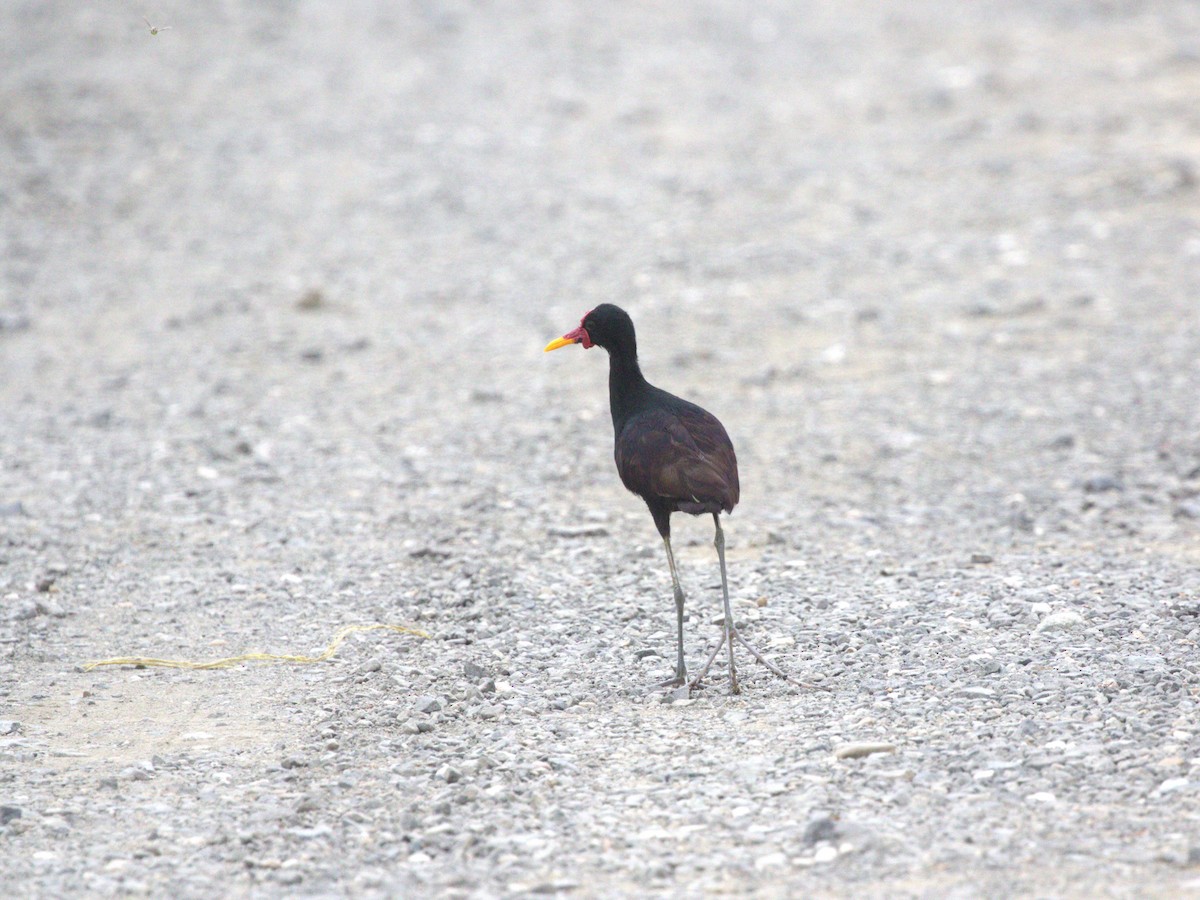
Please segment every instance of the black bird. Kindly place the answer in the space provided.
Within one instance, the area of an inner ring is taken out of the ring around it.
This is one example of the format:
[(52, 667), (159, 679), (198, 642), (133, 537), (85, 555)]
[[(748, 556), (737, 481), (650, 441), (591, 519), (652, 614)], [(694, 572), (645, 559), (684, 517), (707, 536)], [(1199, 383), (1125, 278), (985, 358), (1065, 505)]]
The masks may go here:
[[(610, 356), (609, 397), (615, 436), (615, 457), (618, 473), (627, 489), (643, 498), (664, 541), (674, 589), (678, 631), (676, 674), (672, 684), (693, 687), (703, 678), (723, 645), (727, 646), (731, 693), (739, 693), (733, 650), (735, 638), (775, 674), (792, 681), (743, 638), (735, 627), (729, 597), (720, 513), (732, 511), (740, 497), (736, 454), (722, 422), (703, 408), (649, 384), (639, 368), (634, 324), (626, 312), (613, 304), (603, 304), (584, 315), (579, 327), (546, 345), (545, 352), (581, 342), (585, 349), (600, 345)], [(712, 514), (716, 528), (714, 541), (720, 564), (725, 617), (722, 638), (698, 676), (688, 681), (683, 649), (684, 597), (670, 543), (670, 515), (677, 511), (695, 515)]]

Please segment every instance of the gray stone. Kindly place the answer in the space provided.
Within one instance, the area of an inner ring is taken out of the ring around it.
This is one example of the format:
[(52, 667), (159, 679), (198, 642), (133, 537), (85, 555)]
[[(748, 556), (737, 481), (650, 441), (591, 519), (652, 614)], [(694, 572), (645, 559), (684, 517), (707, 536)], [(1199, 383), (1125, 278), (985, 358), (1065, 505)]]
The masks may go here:
[(30, 599), (23, 599), (16, 602), (9, 610), (8, 617), (15, 621), (24, 621), (32, 619), (38, 616), (40, 611), (39, 605), (34, 601)]
[(443, 706), (442, 702), (436, 697), (429, 695), (424, 695), (417, 698), (414, 702), (413, 708), (418, 712), (429, 714), (442, 710)]
[(468, 660), (464, 663), (463, 667), (464, 677), (471, 681), (476, 682), (490, 676), (490, 672), (482, 666)]
[(1200, 500), (1188, 500), (1179, 503), (1176, 508), (1175, 513), (1176, 517), (1191, 519), (1200, 519)]
[(577, 538), (584, 537), (598, 537), (607, 536), (609, 532), (607, 527), (599, 524), (588, 524), (575, 526), (553, 526), (548, 529), (548, 534), (557, 537)]
[(962, 687), (956, 693), (960, 696), (975, 699), (990, 699), (996, 697), (996, 691), (990, 688), (982, 687)]
[(812, 845), (822, 841), (833, 841), (838, 839), (840, 835), (836, 820), (827, 814), (819, 814), (809, 819), (805, 826), (802, 839), (805, 844)]
[(61, 605), (54, 600), (47, 597), (40, 597), (35, 601), (38, 612), (44, 614), (57, 618), (62, 618), (68, 614)]
[(1124, 657), (1124, 661), (1125, 665), (1132, 669), (1140, 671), (1147, 671), (1157, 669), (1165, 666), (1166, 662), (1165, 658), (1156, 654), (1131, 654)]
[(1092, 493), (1097, 493), (1123, 490), (1123, 486), (1121, 482), (1117, 477), (1109, 475), (1096, 475), (1088, 478), (1084, 480), (1083, 485), (1085, 492)]

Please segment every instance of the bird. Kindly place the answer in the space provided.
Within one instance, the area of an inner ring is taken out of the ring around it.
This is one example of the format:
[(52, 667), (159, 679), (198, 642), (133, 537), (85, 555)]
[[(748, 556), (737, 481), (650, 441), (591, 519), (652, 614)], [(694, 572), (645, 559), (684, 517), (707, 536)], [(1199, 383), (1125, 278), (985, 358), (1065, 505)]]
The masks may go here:
[[(721, 513), (731, 513), (741, 497), (736, 453), (725, 427), (713, 414), (693, 403), (650, 384), (640, 370), (634, 324), (626, 310), (605, 302), (584, 315), (577, 328), (546, 344), (545, 352), (580, 343), (586, 349), (599, 346), (609, 353), (609, 402), (614, 431), (614, 456), (619, 477), (628, 490), (644, 499), (664, 544), (674, 592), (677, 629), (675, 678), (663, 684), (692, 690), (704, 678), (723, 645), (727, 648), (730, 693), (740, 693), (734, 656), (734, 641), (740, 642), (774, 674), (795, 681), (761, 655), (737, 630), (730, 604)], [(684, 595), (672, 549), (670, 517), (674, 511), (694, 515), (711, 514), (715, 525), (714, 545), (719, 559), (724, 615), (722, 638), (697, 676), (689, 681), (683, 647)]]

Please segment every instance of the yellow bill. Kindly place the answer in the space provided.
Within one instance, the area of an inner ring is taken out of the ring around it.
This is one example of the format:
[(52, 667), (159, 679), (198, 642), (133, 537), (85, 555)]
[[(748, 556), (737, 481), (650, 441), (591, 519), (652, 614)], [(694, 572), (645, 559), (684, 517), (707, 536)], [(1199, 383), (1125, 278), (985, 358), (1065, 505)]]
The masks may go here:
[(582, 325), (559, 338), (552, 341), (544, 348), (544, 352), (548, 352), (571, 344), (582, 343), (585, 349), (590, 348), (593, 344), (587, 331)]
[(552, 341), (544, 347), (544, 352), (548, 352), (554, 350), (579, 342), (578, 339), (567, 336), (563, 336)]

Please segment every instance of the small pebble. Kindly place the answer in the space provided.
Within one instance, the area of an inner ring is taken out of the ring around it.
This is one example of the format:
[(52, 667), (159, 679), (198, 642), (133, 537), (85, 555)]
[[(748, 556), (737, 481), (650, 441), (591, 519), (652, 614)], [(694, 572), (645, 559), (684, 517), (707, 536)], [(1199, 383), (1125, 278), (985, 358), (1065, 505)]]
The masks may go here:
[(982, 687), (963, 687), (956, 692), (959, 696), (977, 699), (988, 699), (996, 696), (996, 692), (990, 688)]
[(817, 848), (813, 858), (815, 863), (827, 863), (836, 859), (839, 855), (839, 849), (829, 844), (825, 844)]
[(1098, 493), (1124, 490), (1120, 480), (1113, 476), (1107, 475), (1099, 475), (1087, 478), (1083, 483), (1083, 488), (1086, 493)]
[(471, 661), (465, 661), (463, 667), (463, 673), (465, 678), (472, 681), (478, 681), (489, 676), (489, 671), (483, 667)]
[(1188, 778), (1179, 777), (1168, 779), (1164, 781), (1157, 787), (1153, 793), (1160, 796), (1177, 792), (1185, 789), (1189, 787), (1191, 783)]
[(24, 599), (11, 608), (8, 614), (8, 618), (17, 621), (23, 621), (32, 619), (38, 616), (40, 611), (37, 603), (32, 600)]
[(592, 525), (550, 527), (547, 532), (550, 536), (571, 538), (608, 536), (608, 528), (602, 525), (592, 524)]
[(312, 288), (305, 291), (296, 302), (296, 308), (302, 311), (310, 312), (318, 310), (325, 305), (325, 299), (321, 290), (316, 288)]
[(787, 864), (787, 858), (785, 854), (776, 850), (775, 852), (765, 854), (756, 858), (754, 864), (756, 869), (760, 871), (771, 868), (781, 867)]
[(418, 697), (414, 704), (414, 709), (419, 712), (429, 714), (439, 711), (443, 708), (443, 704), (435, 697), (428, 695)]
[(836, 839), (839, 833), (835, 820), (830, 815), (819, 815), (810, 819), (806, 825), (803, 835), (803, 842), (809, 845), (813, 845), (822, 841), (832, 841)]
[(877, 753), (893, 753), (896, 748), (894, 744), (881, 742), (856, 742), (839, 746), (834, 750), (835, 759), (852, 759), (865, 757)]
[(49, 615), (56, 618), (62, 618), (68, 614), (63, 607), (53, 599), (46, 597), (39, 597), (35, 602), (38, 613)]
[(1175, 515), (1180, 518), (1195, 519), (1200, 519), (1200, 501), (1194, 500), (1190, 500), (1179, 503), (1175, 511)]

